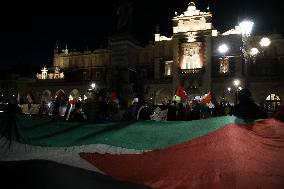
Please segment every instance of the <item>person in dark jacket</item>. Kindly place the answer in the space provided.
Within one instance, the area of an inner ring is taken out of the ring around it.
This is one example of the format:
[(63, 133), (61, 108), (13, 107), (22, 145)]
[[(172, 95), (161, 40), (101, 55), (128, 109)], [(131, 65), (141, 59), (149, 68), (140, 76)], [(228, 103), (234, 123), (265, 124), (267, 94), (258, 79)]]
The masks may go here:
[(169, 121), (175, 121), (177, 120), (177, 116), (176, 118), (177, 114), (176, 101), (174, 101), (170, 104), (169, 104), (168, 108), (167, 119)]
[(240, 91), (239, 91), (238, 95), (239, 103), (234, 107), (233, 114), (234, 115), (238, 117), (242, 118), (246, 120), (253, 120), (266, 118), (264, 113), (261, 109), (254, 101), (252, 97), (251, 92), (247, 89), (245, 88)]

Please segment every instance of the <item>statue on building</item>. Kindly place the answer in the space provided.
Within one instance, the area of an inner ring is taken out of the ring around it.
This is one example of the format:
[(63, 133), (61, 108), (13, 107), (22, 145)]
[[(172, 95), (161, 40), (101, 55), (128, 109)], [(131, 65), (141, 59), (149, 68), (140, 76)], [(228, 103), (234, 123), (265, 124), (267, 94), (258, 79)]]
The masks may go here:
[(117, 28), (118, 32), (130, 31), (132, 28), (132, 15), (133, 9), (131, 4), (128, 0), (124, 0), (122, 4), (119, 6), (117, 11), (118, 17)]
[(47, 79), (48, 75), (47, 76), (48, 70), (45, 66), (41, 71), (42, 72), (41, 76), (42, 74), (42, 78), (43, 80)]
[(54, 74), (54, 79), (59, 79), (60, 69), (57, 67), (55, 67)]
[(42, 74), (37, 73), (36, 75), (37, 79), (42, 79)]
[(59, 79), (64, 79), (64, 72), (61, 72), (59, 76), (61, 78)]

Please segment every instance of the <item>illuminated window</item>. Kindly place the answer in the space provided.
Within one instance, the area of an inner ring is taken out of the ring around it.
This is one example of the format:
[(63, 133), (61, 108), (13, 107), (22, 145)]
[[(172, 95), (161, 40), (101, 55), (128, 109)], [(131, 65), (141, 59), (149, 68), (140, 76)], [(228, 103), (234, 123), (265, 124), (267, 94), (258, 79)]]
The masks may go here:
[(184, 55), (184, 63), (182, 69), (192, 69), (201, 68), (201, 63), (199, 51), (198, 49), (189, 48), (191, 49), (186, 49)]
[(173, 61), (166, 61), (165, 64), (165, 74), (164, 72), (165, 76), (171, 76), (172, 74), (172, 65)]
[(220, 74), (227, 74), (229, 71), (229, 59), (227, 58), (221, 58), (219, 59), (220, 65)]
[(275, 94), (269, 94), (271, 95), (267, 96), (265, 103), (265, 106), (268, 111), (274, 111), (279, 110), (280, 104), (281, 104), (281, 100), (279, 96)]

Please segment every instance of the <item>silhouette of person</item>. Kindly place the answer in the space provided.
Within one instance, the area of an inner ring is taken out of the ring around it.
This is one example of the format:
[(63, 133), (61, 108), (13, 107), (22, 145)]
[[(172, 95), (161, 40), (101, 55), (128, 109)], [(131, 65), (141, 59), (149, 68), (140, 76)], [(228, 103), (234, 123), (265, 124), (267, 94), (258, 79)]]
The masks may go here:
[(281, 103), (280, 110), (274, 114), (273, 115), (272, 117), (282, 122), (284, 122), (284, 102), (282, 105)]
[(132, 5), (127, 1), (129, 0), (124, 0), (123, 2), (118, 8), (117, 12), (118, 16), (117, 29), (119, 32), (123, 32), (126, 31), (131, 30), (132, 24), (132, 14), (133, 10)]
[(264, 113), (260, 108), (253, 100), (251, 93), (248, 89), (245, 88), (241, 90), (238, 95), (239, 101), (239, 103), (234, 107), (233, 114), (234, 115), (238, 117), (242, 118), (246, 120), (253, 120), (266, 118)]

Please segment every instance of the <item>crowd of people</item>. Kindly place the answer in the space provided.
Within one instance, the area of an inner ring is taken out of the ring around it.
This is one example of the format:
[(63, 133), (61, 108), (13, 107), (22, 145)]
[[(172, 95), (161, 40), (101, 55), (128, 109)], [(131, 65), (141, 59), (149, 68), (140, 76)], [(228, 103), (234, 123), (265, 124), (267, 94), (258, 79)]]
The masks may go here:
[[(205, 119), (211, 117), (229, 115), (234, 115), (243, 119), (252, 120), (268, 118), (268, 114), (254, 102), (251, 94), (248, 89), (244, 89), (239, 92), (238, 97), (239, 101), (237, 105), (233, 106), (227, 102), (223, 101), (219, 103), (213, 97), (211, 101), (212, 106), (211, 107), (203, 103), (199, 100), (182, 101), (178, 102), (173, 100), (170, 100), (161, 105), (149, 104), (143, 102), (137, 98), (131, 99), (127, 105), (123, 105), (116, 97), (115, 94), (108, 96), (94, 96), (93, 98), (89, 98), (84, 101), (75, 98), (69, 99), (64, 96), (58, 96), (52, 103), (42, 102), (39, 111), (39, 115), (47, 115), (56, 118), (68, 121), (88, 121), (94, 123), (104, 123), (122, 121), (147, 120), (153, 119), (153, 115), (157, 110), (162, 111), (167, 114), (163, 120), (172, 121), (188, 121), (201, 119)], [(272, 116), (281, 121), (284, 121), (284, 105), (282, 105), (279, 112), (277, 112)], [(11, 105), (18, 103), (15, 100), (11, 101), (9, 111), (15, 111), (20, 112), (19, 108)]]

